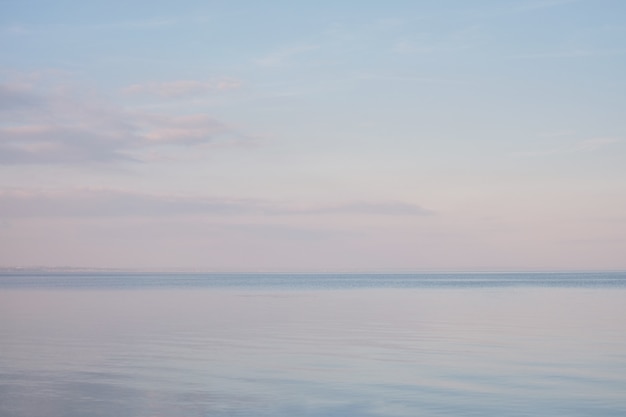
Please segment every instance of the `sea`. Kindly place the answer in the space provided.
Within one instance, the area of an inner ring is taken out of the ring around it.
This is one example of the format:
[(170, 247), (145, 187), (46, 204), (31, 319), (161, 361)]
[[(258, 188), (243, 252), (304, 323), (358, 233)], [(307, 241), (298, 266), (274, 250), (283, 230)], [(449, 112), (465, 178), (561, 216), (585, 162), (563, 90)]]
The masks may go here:
[(626, 416), (626, 272), (462, 273), (293, 274), (289, 273), (166, 273), (18, 271), (0, 273), (0, 417), (148, 417), (269, 416), (284, 417), (463, 416), (498, 417), (517, 416)]

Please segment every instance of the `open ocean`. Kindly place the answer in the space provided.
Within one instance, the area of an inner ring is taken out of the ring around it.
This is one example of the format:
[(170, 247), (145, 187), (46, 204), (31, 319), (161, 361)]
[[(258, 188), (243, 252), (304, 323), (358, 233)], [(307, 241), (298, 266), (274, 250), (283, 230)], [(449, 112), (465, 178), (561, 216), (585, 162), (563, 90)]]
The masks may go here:
[(307, 417), (372, 416), (568, 416), (626, 416), (626, 273), (346, 274), (250, 274), (0, 273), (0, 417), (90, 417), (303, 416)]

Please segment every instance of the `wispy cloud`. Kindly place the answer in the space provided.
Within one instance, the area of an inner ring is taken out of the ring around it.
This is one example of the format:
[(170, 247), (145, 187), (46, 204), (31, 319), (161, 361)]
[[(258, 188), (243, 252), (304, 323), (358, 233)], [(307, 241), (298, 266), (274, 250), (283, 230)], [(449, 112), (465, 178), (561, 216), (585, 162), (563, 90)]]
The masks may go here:
[(25, 26), (21, 24), (13, 24), (0, 28), (0, 33), (12, 36), (22, 36), (29, 35), (33, 33), (32, 29)]
[(134, 116), (134, 121), (140, 130), (137, 134), (137, 136), (141, 145), (147, 145), (151, 143), (180, 144), (190, 144), (205, 143), (210, 141), (217, 136), (221, 134), (226, 134), (233, 130), (232, 128), (205, 114), (196, 114), (181, 116), (175, 116), (159, 114), (145, 113), (136, 113)]
[(5, 217), (76, 217), (157, 216), (200, 213), (226, 214), (250, 213), (260, 210), (260, 203), (246, 200), (237, 200), (209, 198), (195, 198), (139, 193), (110, 189), (79, 189), (55, 191), (29, 190), (12, 189), (0, 191), (0, 213)]
[(570, 136), (576, 133), (576, 131), (569, 129), (564, 129), (560, 130), (555, 130), (547, 131), (539, 133), (539, 136), (542, 137), (548, 138), (563, 137)]
[(180, 115), (164, 114), (133, 110), (106, 100), (96, 93), (80, 93), (68, 86), (57, 86), (53, 88), (38, 88), (32, 84), (6, 83), (0, 85), (0, 164), (72, 164), (140, 160), (143, 154), (157, 146), (191, 146), (215, 144), (221, 141), (236, 142), (245, 140), (246, 135), (204, 113)]
[(543, 150), (518, 152), (514, 155), (527, 157), (552, 155), (582, 152), (591, 152), (596, 151), (617, 143), (623, 142), (622, 139), (610, 137), (598, 137), (594, 138), (591, 138), (579, 141), (571, 145), (562, 147)]
[(612, 144), (614, 144), (623, 141), (620, 139), (608, 137), (598, 137), (579, 141), (575, 146), (571, 148), (571, 151), (594, 151)]
[(268, 54), (256, 60), (257, 65), (264, 67), (277, 67), (285, 65), (291, 62), (294, 57), (295, 57), (320, 48), (320, 45), (298, 45), (279, 49)]
[(411, 75), (389, 74), (361, 73), (356, 76), (359, 80), (387, 81), (408, 82), (412, 83), (439, 84), (463, 84), (465, 81), (451, 78)]
[(626, 54), (626, 49), (570, 49), (572, 50), (552, 51), (523, 54), (514, 55), (512, 58), (517, 59), (544, 59), (575, 58), (598, 57), (605, 57), (618, 56)]
[(128, 139), (113, 132), (104, 132), (87, 128), (39, 124), (29, 125), (0, 128), (0, 164), (47, 163), (59, 163), (104, 162), (117, 160), (132, 159), (124, 153), (131, 144)]
[(537, 12), (542, 10), (565, 6), (580, 2), (585, 0), (523, 0), (508, 3), (500, 2), (495, 2), (497, 6), (487, 9), (479, 10), (475, 10), (469, 13), (467, 17), (474, 18), (496, 18), (510, 15), (514, 15)]
[(168, 17), (148, 17), (148, 18), (114, 21), (86, 24), (67, 24), (63, 23), (32, 25), (34, 24), (14, 23), (0, 27), (0, 32), (10, 35), (17, 36), (36, 35), (40, 36), (57, 32), (92, 32), (113, 31), (128, 30), (132, 31), (139, 30), (151, 30), (170, 27), (180, 23), (179, 19)]
[(436, 45), (427, 43), (423, 41), (417, 41), (413, 39), (405, 39), (407, 38), (396, 41), (392, 47), (392, 51), (399, 54), (413, 54), (430, 53), (434, 51), (438, 48)]
[(392, 52), (404, 55), (444, 53), (452, 53), (470, 49), (478, 45), (483, 37), (482, 30), (478, 25), (472, 25), (471, 26), (447, 33), (421, 33), (410, 36), (404, 36), (396, 40), (391, 48)]
[(127, 29), (131, 30), (138, 29), (148, 29), (166, 27), (179, 23), (179, 20), (169, 17), (151, 17), (153, 18), (148, 18), (129, 20), (125, 20), (108, 22), (86, 26), (79, 26), (82, 28), (89, 28), (95, 30), (114, 30)]
[(434, 213), (415, 204), (396, 202), (352, 202), (330, 205), (308, 205), (280, 203), (268, 200), (224, 198), (153, 194), (111, 189), (81, 189), (59, 190), (13, 189), (0, 190), (0, 216), (7, 218), (32, 217), (103, 217), (140, 216), (144, 217), (188, 215), (260, 215), (264, 216), (343, 215), (419, 216), (430, 215)]
[(129, 94), (137, 94), (157, 96), (167, 98), (179, 98), (196, 96), (211, 93), (238, 89), (243, 85), (240, 80), (229, 78), (225, 78), (211, 81), (185, 80), (179, 80), (168, 82), (134, 84), (123, 89), (123, 92)]
[(580, 2), (582, 0), (528, 0), (514, 4), (510, 10), (513, 12), (526, 12), (544, 9), (562, 6), (566, 5)]
[(0, 111), (6, 111), (18, 108), (27, 107), (32, 107), (40, 104), (41, 100), (37, 95), (33, 93), (32, 88), (29, 84), (16, 82), (12, 83), (0, 84)]
[(292, 208), (286, 211), (287, 214), (343, 214), (341, 213), (351, 214), (396, 215), (407, 215), (411, 216), (416, 215), (421, 216), (434, 214), (434, 212), (417, 205), (413, 204), (398, 202), (351, 202), (342, 204), (319, 207), (312, 207)]

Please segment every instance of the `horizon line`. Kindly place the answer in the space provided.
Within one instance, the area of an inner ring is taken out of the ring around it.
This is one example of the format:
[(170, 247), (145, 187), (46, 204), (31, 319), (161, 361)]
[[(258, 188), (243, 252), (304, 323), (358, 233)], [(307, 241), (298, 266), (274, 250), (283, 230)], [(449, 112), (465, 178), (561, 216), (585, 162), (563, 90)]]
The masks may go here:
[(98, 273), (125, 273), (134, 274), (147, 273), (218, 274), (360, 274), (443, 274), (447, 273), (466, 274), (472, 274), (483, 273), (487, 274), (502, 273), (591, 273), (626, 272), (626, 268), (516, 268), (494, 268), (490, 267), (474, 268), (376, 268), (361, 269), (357, 268), (307, 269), (273, 268), (248, 268), (244, 269), (224, 268), (192, 267), (90, 267), (68, 266), (0, 266), (0, 273)]

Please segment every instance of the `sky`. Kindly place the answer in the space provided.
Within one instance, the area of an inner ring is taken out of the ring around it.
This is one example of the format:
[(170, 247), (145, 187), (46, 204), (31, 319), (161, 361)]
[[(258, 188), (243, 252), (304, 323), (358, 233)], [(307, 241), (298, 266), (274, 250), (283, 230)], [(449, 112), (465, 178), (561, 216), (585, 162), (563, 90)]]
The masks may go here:
[(222, 271), (626, 270), (626, 2), (619, 0), (543, 0), (331, 1), (299, 2), (274, 0), (156, 1), (0, 0), (0, 267), (173, 268)]

